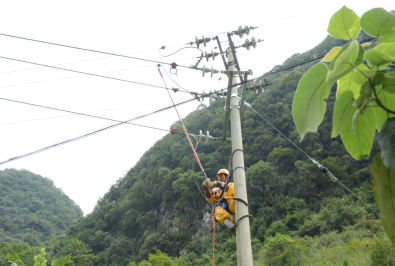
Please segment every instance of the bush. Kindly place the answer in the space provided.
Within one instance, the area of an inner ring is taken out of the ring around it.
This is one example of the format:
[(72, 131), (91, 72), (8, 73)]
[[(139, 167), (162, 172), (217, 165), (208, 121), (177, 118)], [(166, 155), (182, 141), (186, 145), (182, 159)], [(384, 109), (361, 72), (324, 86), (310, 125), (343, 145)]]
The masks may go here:
[(33, 259), (36, 254), (37, 250), (37, 248), (30, 247), (29, 244), (25, 243), (9, 243), (5, 242), (0, 244), (0, 266), (6, 266), (11, 265), (7, 262), (10, 260), (6, 257), (8, 253), (16, 254), (17, 253), (20, 259), (26, 263), (28, 265), (33, 265), (34, 261)]
[(148, 261), (144, 260), (137, 264), (135, 263), (131, 263), (128, 265), (135, 266), (172, 266), (183, 265), (177, 258), (173, 258), (164, 253), (159, 250), (156, 250), (155, 254), (149, 254), (148, 259)]
[(280, 221), (273, 222), (265, 233), (265, 238), (267, 238), (271, 236), (275, 236), (277, 232), (278, 233), (285, 234), (289, 232), (289, 228), (280, 220)]
[(371, 249), (371, 265), (374, 266), (379, 266), (383, 265), (388, 266), (394, 266), (395, 264), (395, 249), (394, 245), (392, 245), (391, 241), (387, 238), (374, 237), (374, 240)]
[(298, 260), (302, 257), (301, 254), (306, 251), (306, 247), (301, 245), (302, 240), (298, 239), (296, 240), (285, 234), (278, 233), (273, 237), (269, 237), (265, 242), (264, 248), (263, 252), (265, 265), (271, 265), (275, 266), (276, 265), (296, 265), (300, 264)]
[(73, 262), (69, 265), (82, 266), (93, 265), (96, 260), (97, 260), (97, 256), (91, 254), (92, 250), (87, 247), (83, 242), (79, 240), (74, 238), (66, 239), (60, 241), (56, 244), (51, 252), (50, 251), (49, 258), (50, 260), (62, 258), (63, 257), (69, 255), (73, 258)]

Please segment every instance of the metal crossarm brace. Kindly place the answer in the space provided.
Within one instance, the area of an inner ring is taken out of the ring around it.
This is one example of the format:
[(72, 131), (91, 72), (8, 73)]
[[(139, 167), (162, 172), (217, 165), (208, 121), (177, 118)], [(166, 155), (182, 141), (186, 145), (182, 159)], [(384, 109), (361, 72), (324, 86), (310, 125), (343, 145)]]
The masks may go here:
[[(231, 33), (227, 33), (228, 38), (230, 46), (234, 59), (235, 65), (238, 71), (240, 71), (240, 69), (238, 61), (236, 54), (235, 49), (233, 42), (231, 38)], [(243, 82), (244, 82), (242, 77), (240, 73), (239, 75), (240, 81)]]
[[(254, 73), (250, 70), (246, 71), (233, 71), (232, 70), (233, 74), (239, 75), (244, 74), (252, 75)], [(231, 72), (229, 71), (223, 71), (222, 69), (221, 74), (228, 74)]]
[(220, 51), (221, 56), (226, 70), (228, 70), (228, 66), (225, 59), (222, 48), (221, 44), (219, 40), (219, 37), (217, 36), (215, 37), (217, 41), (218, 47)]
[(223, 134), (222, 141), (225, 142), (226, 140), (227, 131), (228, 125), (229, 116), (230, 108), (230, 102), (232, 86), (233, 72), (234, 71), (229, 71), (228, 78), (229, 76), (228, 87), (226, 103), (225, 112), (225, 116), (223, 128)]
[[(240, 120), (244, 119), (243, 118), (244, 110), (244, 104), (246, 92), (248, 88), (247, 87), (247, 83), (244, 83), (243, 86), (242, 94), (241, 98), (240, 109)], [(244, 80), (248, 81), (247, 80), (248, 75), (247, 71), (244, 75)]]

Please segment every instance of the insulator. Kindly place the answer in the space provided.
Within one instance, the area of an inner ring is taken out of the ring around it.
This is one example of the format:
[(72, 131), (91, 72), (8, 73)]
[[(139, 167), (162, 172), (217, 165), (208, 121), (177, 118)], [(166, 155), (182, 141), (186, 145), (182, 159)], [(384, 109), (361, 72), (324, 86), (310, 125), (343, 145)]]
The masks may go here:
[(208, 54), (206, 50), (205, 52), (205, 56), (207, 63), (209, 59), (212, 55), (213, 54)]
[(198, 139), (200, 143), (203, 135), (202, 133), (202, 130), (200, 130), (199, 134), (199, 138)]
[(244, 44), (241, 46), (244, 47), (248, 50), (250, 50), (250, 44), (249, 39), (246, 39)]
[(209, 138), (209, 131), (207, 131), (205, 144), (208, 144)]
[(246, 26), (245, 26), (243, 30), (242, 26), (239, 26), (237, 31), (235, 31), (233, 32), (241, 38), (245, 37), (244, 36), (244, 34), (249, 35), (250, 31), (250, 27)]
[(250, 50), (251, 45), (253, 48), (254, 46), (254, 50), (256, 48), (256, 44), (257, 44), (255, 39), (253, 36), (250, 42), (248, 39), (246, 39), (244, 44), (241, 46), (244, 47), (248, 50)]
[(214, 58), (220, 54), (217, 52), (210, 51), (212, 52), (212, 57), (214, 61), (216, 59)]
[(251, 39), (250, 46), (251, 44), (254, 48), (255, 50), (256, 48), (256, 46), (257, 44), (254, 37), (252, 37)]
[(200, 44), (203, 43), (205, 48), (207, 46), (205, 45), (213, 39), (209, 38), (204, 38), (204, 34), (202, 37), (202, 39), (198, 39), (197, 35), (195, 38), (195, 42), (197, 46), (197, 48), (200, 48)]

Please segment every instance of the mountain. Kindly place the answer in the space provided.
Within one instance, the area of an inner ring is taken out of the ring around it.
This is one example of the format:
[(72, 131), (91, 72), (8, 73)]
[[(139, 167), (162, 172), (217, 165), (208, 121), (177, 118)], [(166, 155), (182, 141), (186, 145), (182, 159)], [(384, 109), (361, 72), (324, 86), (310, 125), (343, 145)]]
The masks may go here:
[(25, 170), (6, 169), (0, 172), (0, 242), (26, 242), (35, 247), (48, 245), (58, 239), (65, 237), (65, 231), (75, 223), (83, 214), (79, 206), (74, 203), (63, 191), (55, 186), (52, 180)]
[[(336, 265), (353, 256), (366, 256), (365, 249), (386, 242), (381, 224), (373, 212), (345, 189), (322, 171), (268, 124), (250, 110), (246, 108), (242, 123), (243, 145), (245, 161), (248, 198), (254, 217), (254, 222), (251, 227), (254, 260), (261, 265), (263, 257), (272, 261), (274, 265), (286, 265), (292, 258), (294, 265), (312, 265), (312, 260), (320, 260), (324, 264), (325, 254), (332, 254), (333, 258), (326, 260)], [(138, 163), (99, 200), (93, 212), (77, 221), (69, 231), (68, 236), (77, 238), (87, 244), (100, 259), (97, 265), (124, 265), (147, 258), (148, 254), (160, 250), (172, 256), (178, 256), (188, 265), (209, 265), (212, 250), (212, 225), (211, 210), (198, 190), (204, 178), (194, 163), (197, 173), (192, 170), (193, 155), (185, 136), (181, 134), (169, 134), (153, 145), (141, 158)], [(333, 88), (327, 101), (327, 114), (317, 133), (308, 133), (301, 143), (292, 118), (292, 102), (299, 79), (316, 61), (265, 77), (268, 82), (273, 84), (262, 93), (248, 92), (246, 101), (285, 135), (314, 159), (326, 167), (347, 187), (371, 207), (375, 208), (372, 191), (370, 167), (371, 159), (379, 150), (376, 137), (370, 158), (360, 161), (353, 160), (346, 151), (339, 137), (331, 139), (332, 117), (336, 88)], [(222, 136), (224, 113), (224, 100), (219, 100), (188, 115), (184, 120), (188, 132), (209, 131), (212, 136)], [(213, 141), (206, 145), (200, 143), (197, 152), (207, 174), (213, 181), (219, 168), (228, 168), (231, 151), (231, 144)], [(223, 232), (217, 235), (216, 259), (217, 265), (236, 265), (235, 239)], [(282, 64), (274, 67), (272, 71), (314, 57), (346, 42), (329, 37), (308, 52), (294, 55)], [(367, 37), (361, 32), (360, 40)]]

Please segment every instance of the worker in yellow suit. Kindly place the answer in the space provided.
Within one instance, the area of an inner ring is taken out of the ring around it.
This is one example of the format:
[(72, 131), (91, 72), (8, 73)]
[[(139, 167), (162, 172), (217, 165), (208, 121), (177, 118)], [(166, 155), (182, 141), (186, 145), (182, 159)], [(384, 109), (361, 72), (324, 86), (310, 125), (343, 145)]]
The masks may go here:
[(208, 177), (203, 183), (203, 188), (207, 201), (211, 203), (217, 202), (218, 204), (216, 208), (215, 218), (219, 222), (231, 231), (234, 229), (234, 225), (233, 221), (232, 216), (235, 212), (234, 193), (234, 186), (233, 182), (229, 182), (226, 188), (223, 198), (220, 201), (219, 199), (224, 188), (227, 180), (229, 177), (229, 171), (226, 169), (220, 169), (217, 174), (218, 181), (211, 182)]

